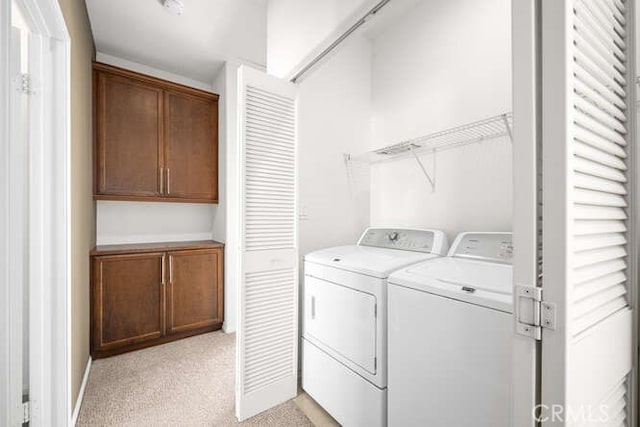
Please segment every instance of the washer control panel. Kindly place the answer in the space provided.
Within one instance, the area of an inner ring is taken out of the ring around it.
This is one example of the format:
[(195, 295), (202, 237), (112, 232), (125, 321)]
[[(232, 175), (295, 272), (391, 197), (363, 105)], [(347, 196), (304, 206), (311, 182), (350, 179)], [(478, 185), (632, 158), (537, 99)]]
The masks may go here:
[(469, 232), (458, 235), (449, 253), (449, 256), (462, 257), (511, 264), (513, 255), (512, 233), (479, 233)]
[(386, 228), (368, 228), (357, 243), (362, 246), (368, 246), (430, 253), (435, 253), (445, 255), (446, 251), (446, 244), (444, 235), (441, 231), (433, 230), (399, 229)]

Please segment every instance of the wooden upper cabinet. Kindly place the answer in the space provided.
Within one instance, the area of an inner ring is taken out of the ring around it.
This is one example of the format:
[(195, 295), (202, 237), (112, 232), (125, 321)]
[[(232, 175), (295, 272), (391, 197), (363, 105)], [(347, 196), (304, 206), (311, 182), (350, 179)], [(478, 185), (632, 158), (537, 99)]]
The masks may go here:
[(161, 89), (135, 80), (108, 73), (98, 73), (96, 85), (96, 146), (98, 162), (96, 173), (97, 193), (104, 195), (154, 197), (161, 197), (160, 178), (160, 169), (163, 163), (162, 136), (163, 94)]
[(217, 203), (218, 199), (218, 95), (103, 64), (94, 63), (95, 155), (94, 177), (95, 199)]
[(166, 127), (165, 142), (167, 193), (169, 197), (207, 201), (217, 201), (218, 197), (217, 173), (218, 157), (217, 144), (212, 144), (212, 135), (218, 135), (218, 106), (215, 100), (173, 91), (166, 91), (164, 100), (165, 106), (165, 121)]

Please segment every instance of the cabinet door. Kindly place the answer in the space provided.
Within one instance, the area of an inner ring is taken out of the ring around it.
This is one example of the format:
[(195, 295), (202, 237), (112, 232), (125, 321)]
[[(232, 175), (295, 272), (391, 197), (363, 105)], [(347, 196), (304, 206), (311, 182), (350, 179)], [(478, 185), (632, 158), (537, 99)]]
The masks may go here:
[(218, 105), (217, 100), (174, 91), (165, 91), (165, 119), (166, 133), (165, 137), (166, 173), (166, 195), (171, 198), (178, 198), (201, 202), (218, 202)]
[(92, 352), (116, 349), (159, 338), (165, 334), (165, 312), (164, 267), (165, 253), (146, 253), (144, 254), (103, 256), (94, 258), (92, 289)]
[(96, 70), (96, 178), (96, 195), (136, 197), (159, 197), (163, 193), (161, 167), (163, 163), (162, 138), (162, 126), (163, 98), (161, 89), (134, 79)]
[(169, 253), (169, 276), (167, 288), (167, 333), (175, 333), (223, 324), (223, 256), (222, 249), (213, 249), (211, 250), (198, 250), (174, 252)]

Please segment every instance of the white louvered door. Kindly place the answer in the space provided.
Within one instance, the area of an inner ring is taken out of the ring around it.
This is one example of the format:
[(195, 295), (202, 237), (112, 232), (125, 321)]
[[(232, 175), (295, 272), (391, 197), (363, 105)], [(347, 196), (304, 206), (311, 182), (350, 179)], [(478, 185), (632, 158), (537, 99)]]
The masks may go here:
[(241, 276), (239, 294), (236, 383), (236, 414), (241, 421), (296, 396), (297, 390), (298, 307), (298, 265), (296, 202), (296, 88), (293, 84), (246, 67), (241, 67), (239, 77), (240, 90), (241, 186), (242, 221), (241, 242)]
[(635, 202), (636, 157), (633, 139), (634, 87), (634, 53), (630, 51), (634, 21), (632, 0), (542, 0), (543, 166), (543, 300), (557, 304), (557, 328), (542, 330), (542, 410), (540, 416), (544, 425), (589, 426), (631, 426), (634, 352), (633, 324), (637, 283), (635, 230), (635, 219), (631, 215)]

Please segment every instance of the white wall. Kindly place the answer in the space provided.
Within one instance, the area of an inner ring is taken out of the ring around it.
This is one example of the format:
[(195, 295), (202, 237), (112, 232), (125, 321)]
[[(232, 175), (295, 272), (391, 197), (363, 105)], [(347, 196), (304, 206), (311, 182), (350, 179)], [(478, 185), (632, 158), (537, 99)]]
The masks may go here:
[(369, 9), (379, 1), (376, 0), (269, 0), (267, 15), (267, 73), (279, 77), (287, 77), (299, 67), (302, 61), (328, 45), (335, 37), (335, 33), (345, 29), (355, 22), (354, 17), (363, 15), (363, 11)]
[[(188, 86), (207, 91), (212, 91), (213, 86), (211, 82), (196, 80), (170, 72), (153, 67), (140, 63), (128, 60), (115, 56), (101, 52), (96, 52), (96, 61), (134, 71)], [(212, 82), (214, 78), (212, 75)]]
[[(373, 36), (373, 133), (376, 148), (506, 112), (511, 111), (511, 21), (509, 0), (433, 0), (419, 4)], [(436, 189), (433, 194), (415, 160), (409, 159), (374, 165), (372, 169), (371, 223), (442, 228), (453, 238), (456, 233), (466, 230), (510, 230), (512, 213), (511, 145), (507, 138), (438, 153), (436, 165)], [(423, 156), (426, 168), (432, 167), (429, 155)]]
[(359, 153), (369, 149), (371, 142), (371, 46), (369, 41), (361, 37), (353, 37), (331, 59), (322, 65), (300, 84), (298, 102), (299, 156), (300, 250), (301, 255), (320, 248), (344, 244), (353, 244), (369, 222), (369, 170), (358, 165), (347, 166), (343, 157), (343, 153)]
[(212, 219), (212, 234), (214, 239), (219, 241), (224, 242), (226, 238), (226, 229), (227, 225), (226, 216), (226, 206), (227, 188), (226, 167), (227, 163), (226, 159), (228, 131), (229, 127), (227, 121), (228, 111), (228, 95), (226, 86), (227, 78), (224, 64), (223, 67), (214, 80), (212, 87), (213, 91), (220, 95), (218, 108), (219, 112), (218, 131), (219, 135), (218, 160), (218, 179), (221, 181), (218, 189), (218, 203), (216, 213)]
[[(145, 202), (103, 201), (98, 201), (96, 208), (96, 240), (98, 245), (105, 244), (198, 240), (211, 239), (213, 234), (213, 226), (216, 217), (222, 209), (216, 205), (204, 204)], [(98, 53), (96, 57), (97, 61), (120, 67), (208, 91), (214, 91), (211, 83), (201, 82), (141, 64), (125, 60), (112, 56)], [(224, 187), (224, 176), (222, 173), (219, 178), (220, 188)], [(220, 239), (220, 232), (216, 235)]]
[(202, 240), (212, 239), (212, 220), (217, 209), (214, 205), (203, 204), (146, 202), (98, 201), (96, 214), (97, 230), (97, 245), (110, 244)]

